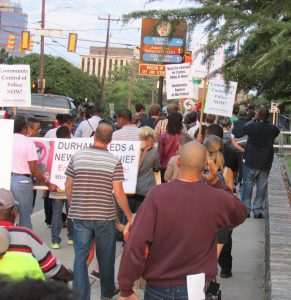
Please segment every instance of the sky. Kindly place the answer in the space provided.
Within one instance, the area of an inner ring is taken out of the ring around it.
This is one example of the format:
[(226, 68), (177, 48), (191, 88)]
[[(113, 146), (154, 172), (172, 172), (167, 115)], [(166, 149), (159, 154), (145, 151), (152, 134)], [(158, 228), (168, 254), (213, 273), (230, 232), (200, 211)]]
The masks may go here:
[[(125, 14), (134, 10), (157, 9), (169, 9), (186, 6), (187, 4), (180, 0), (164, 0), (149, 4), (144, 0), (52, 0), (46, 2), (45, 29), (63, 29), (63, 34), (56, 37), (45, 37), (45, 53), (57, 56), (61, 56), (78, 67), (80, 64), (79, 54), (89, 54), (89, 46), (105, 46), (107, 20), (101, 20), (98, 18), (107, 18), (109, 14), (116, 19), (120, 18)], [(110, 33), (110, 45), (115, 46), (128, 47), (139, 46), (140, 38), (141, 20), (137, 20), (125, 25), (121, 22), (112, 21)], [(41, 10), (41, 6), (42, 0), (19, 0), (24, 12), (28, 14), (28, 29), (33, 35), (36, 29), (40, 28)], [(66, 51), (69, 32), (74, 32), (78, 34), (77, 53), (69, 53)], [(34, 52), (39, 52), (39, 43), (40, 37), (35, 37)], [(89, 41), (83, 41), (81, 40), (91, 40)]]

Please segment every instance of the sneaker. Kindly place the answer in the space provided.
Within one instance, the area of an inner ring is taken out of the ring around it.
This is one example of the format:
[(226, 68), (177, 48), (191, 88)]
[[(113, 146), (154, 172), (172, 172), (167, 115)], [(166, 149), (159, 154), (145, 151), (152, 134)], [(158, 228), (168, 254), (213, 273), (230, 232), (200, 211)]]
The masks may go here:
[(107, 297), (101, 296), (101, 300), (110, 300), (112, 298), (116, 295), (120, 293), (120, 290), (116, 288), (115, 289), (113, 295), (111, 297)]
[(73, 243), (74, 243), (72, 239), (68, 239), (67, 244), (69, 245), (73, 245)]
[(89, 277), (95, 280), (100, 280), (100, 274), (99, 270), (98, 272), (94, 270), (90, 273)]
[(228, 278), (232, 277), (232, 272), (225, 272), (221, 271), (220, 276), (222, 278)]
[(52, 249), (59, 249), (60, 248), (60, 244), (58, 243), (52, 243), (51, 246)]
[(257, 213), (259, 214), (254, 214), (254, 218), (259, 219), (263, 218), (263, 214), (261, 213)]

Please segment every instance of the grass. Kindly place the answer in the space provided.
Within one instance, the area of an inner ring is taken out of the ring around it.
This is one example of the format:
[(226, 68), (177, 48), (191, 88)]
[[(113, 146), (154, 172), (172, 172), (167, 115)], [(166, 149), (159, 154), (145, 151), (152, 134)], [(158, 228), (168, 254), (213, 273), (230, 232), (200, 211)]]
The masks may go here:
[(287, 165), (289, 172), (290, 175), (291, 173), (291, 156), (285, 156), (284, 159)]

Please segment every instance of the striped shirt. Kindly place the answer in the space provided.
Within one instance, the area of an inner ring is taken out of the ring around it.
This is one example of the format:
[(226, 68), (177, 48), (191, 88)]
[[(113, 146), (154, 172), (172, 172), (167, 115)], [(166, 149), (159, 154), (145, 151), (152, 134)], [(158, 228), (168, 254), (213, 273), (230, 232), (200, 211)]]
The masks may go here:
[(0, 226), (6, 228), (10, 235), (10, 243), (8, 251), (14, 251), (28, 253), (33, 255), (38, 262), (40, 267), (44, 274), (47, 278), (51, 278), (55, 276), (59, 271), (61, 267), (60, 261), (55, 257), (53, 255), (46, 244), (32, 231), (30, 229), (13, 225), (13, 223), (8, 221), (0, 221)]
[(73, 155), (65, 173), (69, 177), (73, 178), (73, 183), (71, 199), (71, 204), (69, 213), (69, 217), (73, 219), (98, 220), (114, 220), (116, 217), (115, 210), (115, 206), (112, 195), (113, 186), (112, 181), (124, 181), (123, 168), (119, 159), (105, 149), (92, 146), (91, 147), (80, 150)]
[(139, 135), (139, 131), (140, 129), (133, 124), (134, 125), (125, 125), (120, 129), (114, 132), (112, 138), (112, 140), (132, 141), (140, 141)]

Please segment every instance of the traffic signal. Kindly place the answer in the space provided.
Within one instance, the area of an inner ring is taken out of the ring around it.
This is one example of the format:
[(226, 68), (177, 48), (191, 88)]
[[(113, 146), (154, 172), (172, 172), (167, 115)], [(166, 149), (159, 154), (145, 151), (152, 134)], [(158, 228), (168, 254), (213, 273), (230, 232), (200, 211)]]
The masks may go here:
[(14, 48), (15, 41), (15, 37), (14, 35), (10, 35), (8, 36), (8, 40), (7, 49), (9, 50), (13, 50)]
[(37, 82), (32, 82), (32, 87), (31, 85), (32, 90), (37, 90)]
[(21, 38), (21, 47), (19, 47), (23, 50), (28, 50), (29, 48), (30, 36), (30, 32), (28, 31), (22, 31)]
[(29, 45), (28, 49), (29, 51), (33, 51), (34, 42), (34, 38), (30, 37), (29, 41)]
[(192, 51), (185, 51), (184, 60), (185, 63), (192, 63)]
[(77, 40), (77, 36), (79, 36), (75, 33), (69, 33), (69, 37), (67, 51), (70, 52), (76, 52)]

